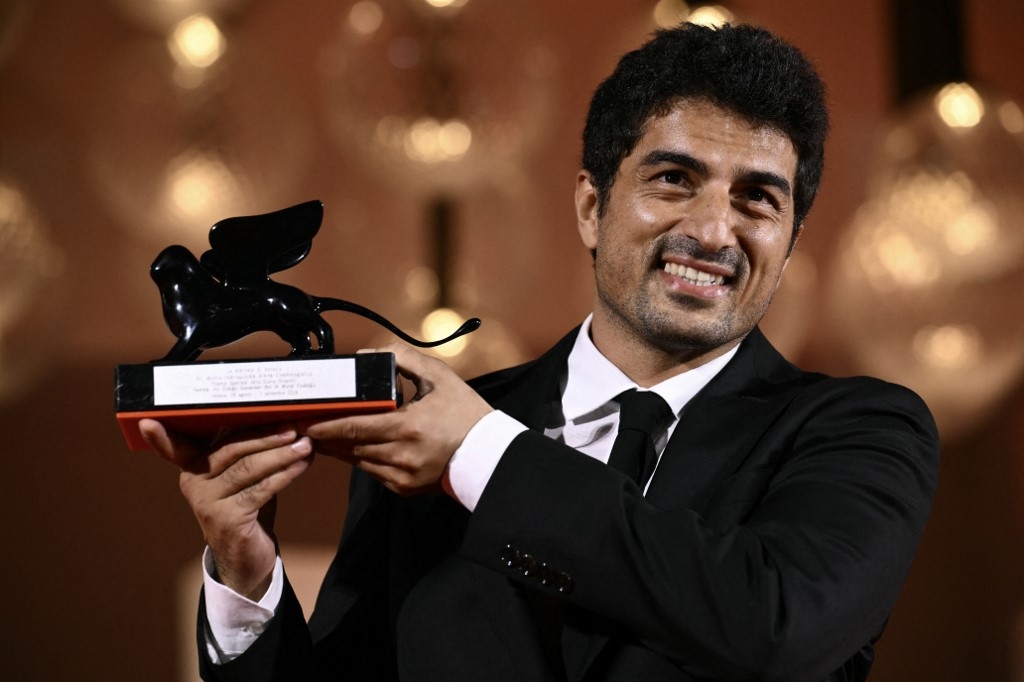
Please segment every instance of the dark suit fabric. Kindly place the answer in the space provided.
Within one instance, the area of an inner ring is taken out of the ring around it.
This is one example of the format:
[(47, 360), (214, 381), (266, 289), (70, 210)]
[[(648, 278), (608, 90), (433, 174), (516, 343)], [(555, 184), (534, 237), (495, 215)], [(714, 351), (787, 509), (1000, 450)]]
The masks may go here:
[(728, 365), (686, 406), (645, 497), (633, 482), (606, 466), (542, 435), (546, 418), (559, 399), (558, 386), (575, 331), (535, 362), (481, 378), (473, 384), (488, 401), (531, 427), (506, 450), (472, 515), (448, 497), (399, 498), (357, 471), (353, 476), (349, 511), (339, 552), (328, 573), (308, 628), (289, 588), (268, 629), (244, 656), (223, 667), (203, 663), (205, 678), (220, 680), (632, 681), (641, 680), (865, 680), (873, 658), (872, 642), (879, 636), (905, 578), (927, 518), (937, 476), (938, 444), (933, 419), (919, 398), (906, 389), (869, 378), (836, 379), (800, 371), (785, 361), (755, 329)]

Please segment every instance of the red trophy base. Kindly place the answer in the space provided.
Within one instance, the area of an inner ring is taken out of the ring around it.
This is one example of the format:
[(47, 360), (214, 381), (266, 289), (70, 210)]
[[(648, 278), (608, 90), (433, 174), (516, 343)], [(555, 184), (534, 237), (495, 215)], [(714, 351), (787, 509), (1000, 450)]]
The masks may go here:
[(213, 440), (228, 429), (312, 418), (379, 412), (396, 409), (400, 401), (394, 354), (389, 353), (364, 353), (352, 355), (253, 360), (235, 360), (173, 364), (155, 363), (117, 366), (115, 374), (115, 400), (116, 416), (129, 449), (136, 451), (150, 449), (138, 428), (139, 421), (146, 418), (159, 420), (170, 430), (201, 439)]

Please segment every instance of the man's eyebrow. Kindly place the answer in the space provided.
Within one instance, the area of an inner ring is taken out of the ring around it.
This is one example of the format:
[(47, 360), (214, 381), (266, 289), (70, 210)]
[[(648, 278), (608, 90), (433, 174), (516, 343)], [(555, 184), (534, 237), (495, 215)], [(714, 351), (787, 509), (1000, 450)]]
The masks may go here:
[(757, 185), (774, 187), (784, 193), (787, 198), (792, 196), (792, 188), (790, 182), (783, 177), (775, 173), (764, 171), (751, 170), (743, 173), (739, 179), (747, 183)]
[[(650, 167), (667, 163), (690, 169), (700, 175), (707, 176), (710, 172), (708, 165), (704, 162), (684, 152), (657, 149), (650, 152), (642, 158), (639, 164), (640, 167)], [(740, 173), (739, 180), (749, 184), (775, 187), (784, 194), (787, 198), (792, 196), (792, 185), (787, 179), (775, 173), (768, 171), (748, 170)]]
[[(640, 167), (656, 166), (667, 164), (688, 168), (699, 175), (708, 175), (711, 171), (706, 163), (683, 152), (672, 152), (668, 150), (654, 150), (640, 160)], [(781, 175), (769, 171), (749, 170), (740, 174), (739, 179), (745, 182), (775, 187), (787, 197), (793, 196), (793, 185)]]
[(646, 155), (639, 163), (639, 167), (646, 167), (655, 166), (666, 163), (681, 166), (692, 170), (700, 175), (709, 175), (709, 170), (707, 164), (700, 160), (687, 154), (680, 152), (665, 150), (653, 150)]

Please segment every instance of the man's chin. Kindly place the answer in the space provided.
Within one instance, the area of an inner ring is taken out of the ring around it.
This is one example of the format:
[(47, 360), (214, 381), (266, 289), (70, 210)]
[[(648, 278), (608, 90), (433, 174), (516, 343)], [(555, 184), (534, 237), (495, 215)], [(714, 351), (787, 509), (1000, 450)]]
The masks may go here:
[(706, 311), (701, 310), (682, 314), (678, 313), (651, 321), (646, 327), (646, 334), (650, 342), (665, 350), (673, 352), (706, 352), (729, 342), (733, 337), (731, 326), (723, 321), (720, 316), (705, 316)]

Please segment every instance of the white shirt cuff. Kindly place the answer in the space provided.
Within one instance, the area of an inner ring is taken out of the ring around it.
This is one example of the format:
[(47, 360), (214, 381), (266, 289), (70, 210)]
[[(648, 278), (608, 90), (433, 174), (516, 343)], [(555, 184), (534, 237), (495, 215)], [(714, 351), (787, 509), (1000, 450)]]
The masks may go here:
[(474, 510), (488, 482), (500, 459), (515, 437), (528, 428), (503, 412), (495, 410), (487, 414), (472, 427), (459, 447), (455, 452), (448, 465), (447, 480), (451, 495), (470, 511)]
[(207, 546), (203, 555), (204, 590), (207, 621), (209, 625), (206, 635), (208, 652), (212, 661), (218, 664), (227, 663), (244, 653), (258, 638), (274, 615), (283, 592), (284, 577), (282, 559), (277, 557), (272, 575), (272, 581), (267, 591), (258, 603), (239, 594), (214, 579), (215, 568), (211, 552)]

